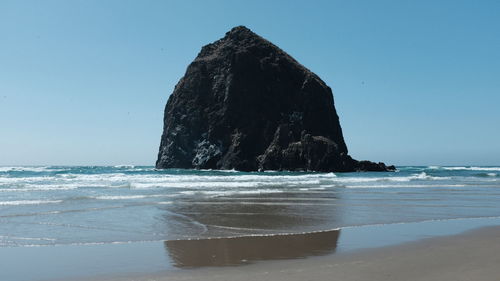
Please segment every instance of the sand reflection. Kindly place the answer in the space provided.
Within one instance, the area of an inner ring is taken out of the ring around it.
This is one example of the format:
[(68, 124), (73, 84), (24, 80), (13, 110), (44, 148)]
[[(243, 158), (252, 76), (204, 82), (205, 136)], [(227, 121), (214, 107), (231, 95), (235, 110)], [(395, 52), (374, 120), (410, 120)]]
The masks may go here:
[(229, 238), (199, 239), (193, 240), (174, 240), (165, 242), (165, 247), (173, 262), (173, 265), (177, 267), (196, 267), (237, 265), (262, 260), (303, 258), (308, 256), (317, 255), (329, 254), (335, 251), (340, 233), (339, 229), (330, 231), (300, 234), (295, 234), (264, 236), (252, 236)]

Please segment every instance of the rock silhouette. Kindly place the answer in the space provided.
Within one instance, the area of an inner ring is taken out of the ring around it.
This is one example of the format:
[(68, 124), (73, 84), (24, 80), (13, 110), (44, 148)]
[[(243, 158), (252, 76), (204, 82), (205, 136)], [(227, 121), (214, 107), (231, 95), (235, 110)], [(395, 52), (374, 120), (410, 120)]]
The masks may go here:
[(354, 160), (349, 156), (335, 108), (332, 91), (321, 79), (275, 45), (242, 26), (238, 26), (226, 33), (225, 37), (203, 47), (175, 88), (166, 105), (164, 116), (164, 126), (156, 168), (234, 169), (242, 171), (279, 170), (334, 171), (340, 172), (359, 171), (385, 171), (395, 169), (382, 163)]

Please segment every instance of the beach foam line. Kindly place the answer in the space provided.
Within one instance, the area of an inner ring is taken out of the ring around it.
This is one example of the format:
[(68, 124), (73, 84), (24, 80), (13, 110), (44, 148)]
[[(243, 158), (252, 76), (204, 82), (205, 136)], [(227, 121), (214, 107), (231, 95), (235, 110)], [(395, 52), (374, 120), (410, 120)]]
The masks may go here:
[(442, 169), (449, 170), (463, 170), (480, 171), (500, 171), (500, 167), (471, 167), (459, 166), (457, 167), (442, 167)]
[(50, 166), (35, 166), (31, 167), (27, 166), (12, 166), (6, 167), (8, 166), (2, 166), (4, 167), (0, 167), (0, 172), (53, 172), (64, 171), (68, 169), (66, 169), (58, 168)]
[[(173, 239), (162, 239), (140, 240), (112, 241), (79, 242), (46, 244), (30, 244), (16, 245), (20, 247), (35, 247), (58, 246), (81, 246), (104, 245), (114, 245), (140, 243), (150, 243), (176, 241), (187, 241), (210, 240), (215, 240), (236, 239), (252, 237), (264, 237), (287, 236), (307, 235), (309, 234), (326, 233), (334, 231), (340, 231), (350, 229), (355, 229), (401, 225), (422, 224), (436, 222), (460, 221), (495, 220), (500, 220), (500, 216), (487, 216), (485, 217), (465, 217), (455, 218), (433, 219), (405, 222), (382, 223), (355, 225), (342, 226), (333, 228), (307, 231), (289, 232), (259, 233), (249, 233), (223, 236), (189, 237)], [(241, 230), (257, 230), (261, 231), (261, 229), (257, 229), (241, 228)], [(274, 231), (265, 229), (262, 231)], [(215, 228), (219, 228), (219, 226), (214, 226)]]
[(40, 182), (44, 182), (56, 179), (52, 177), (43, 176), (25, 177), (10, 177), (0, 176), (0, 184), (10, 184), (23, 183), (21, 184), (27, 183)]
[(276, 189), (257, 189), (255, 190), (230, 190), (216, 191), (210, 190), (212, 191), (197, 190), (181, 191), (180, 194), (189, 195), (193, 195), (197, 194), (218, 196), (233, 195), (244, 195), (249, 194), (247, 195), (258, 194), (280, 193), (284, 193), (284, 190)]
[(241, 181), (253, 181), (257, 180), (262, 181), (290, 180), (305, 179), (307, 180), (312, 179), (329, 179), (337, 176), (333, 173), (315, 173), (292, 175), (271, 175), (262, 173), (260, 174), (239, 174), (229, 173), (222, 175), (210, 175), (188, 174), (177, 175), (175, 174), (127, 174), (123, 173), (89, 174), (84, 174), (68, 173), (64, 175), (57, 175), (57, 177), (64, 177), (75, 180), (94, 181), (123, 181), (131, 178), (138, 181), (153, 182), (197, 182), (201, 181), (205, 182), (214, 181), (232, 181), (236, 180)]
[(298, 235), (320, 233), (326, 232), (337, 231), (345, 229), (351, 229), (368, 227), (389, 226), (394, 225), (417, 224), (421, 224), (433, 222), (439, 222), (467, 220), (496, 220), (500, 219), (500, 216), (487, 216), (485, 217), (465, 217), (455, 218), (433, 219), (405, 222), (382, 223), (368, 224), (356, 225), (342, 226), (334, 228), (315, 230), (299, 232), (290, 232), (268, 233), (244, 234), (237, 235), (219, 236), (207, 237), (185, 238), (162, 240), (165, 241), (194, 240), (226, 239), (242, 238), (247, 237), (258, 237), (279, 236)]
[(333, 182), (349, 183), (366, 182), (407, 182), (415, 180), (450, 180), (452, 177), (444, 176), (431, 176), (424, 172), (419, 173), (401, 177), (402, 176), (373, 177), (367, 178), (369, 177), (339, 177), (331, 181)]
[(78, 188), (78, 186), (72, 185), (33, 185), (27, 184), (22, 187), (18, 188), (20, 187), (11, 188), (10, 186), (5, 186), (7, 187), (0, 186), (0, 192), (24, 192), (45, 191), (58, 191), (73, 190)]
[(26, 237), (8, 236), (0, 235), (0, 239), (4, 239), (19, 240), (24, 240), (41, 241), (55, 241), (57, 240), (53, 238), (37, 237)]
[(117, 168), (127, 168), (131, 169), (135, 168), (135, 165), (131, 165), (123, 164), (121, 165), (116, 165), (112, 167)]
[(27, 205), (34, 205), (49, 204), (60, 203), (64, 200), (16, 200), (14, 201), (0, 201), (0, 206), (8, 206)]
[(137, 199), (156, 198), (174, 197), (177, 194), (167, 194), (169, 195), (161, 194), (155, 194), (151, 195), (106, 195), (93, 197), (89, 197), (89, 199), (108, 200), (122, 200)]
[(380, 185), (347, 185), (343, 187), (348, 188), (448, 188), (461, 187), (465, 187), (468, 185), (462, 184), (431, 184), (404, 184), (398, 185), (392, 184), (388, 184), (386, 185), (382, 184)]

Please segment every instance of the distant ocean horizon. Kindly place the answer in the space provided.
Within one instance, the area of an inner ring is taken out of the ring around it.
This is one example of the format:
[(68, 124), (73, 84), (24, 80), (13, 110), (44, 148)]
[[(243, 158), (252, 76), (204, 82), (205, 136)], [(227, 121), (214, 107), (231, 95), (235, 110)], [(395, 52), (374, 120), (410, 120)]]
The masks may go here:
[(172, 169), (158, 170), (151, 166), (118, 165), (114, 166), (0, 166), (0, 247), (13, 247), (124, 243), (202, 238), (313, 232), (355, 226), (469, 218), (500, 217), (500, 166), (399, 166), (397, 172), (332, 173), (298, 172), (246, 172)]

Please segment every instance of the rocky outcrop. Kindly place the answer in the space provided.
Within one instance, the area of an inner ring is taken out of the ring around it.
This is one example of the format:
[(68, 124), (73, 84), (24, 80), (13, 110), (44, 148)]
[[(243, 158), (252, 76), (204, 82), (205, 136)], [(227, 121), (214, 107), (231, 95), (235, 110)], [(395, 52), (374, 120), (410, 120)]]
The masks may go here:
[(166, 105), (164, 117), (164, 126), (156, 168), (234, 169), (244, 171), (270, 170), (351, 171), (384, 171), (394, 169), (381, 163), (354, 160), (349, 156), (335, 108), (331, 89), (317, 76), (279, 48), (242, 25), (226, 33), (225, 37), (211, 44), (204, 46), (196, 58), (188, 67), (186, 73), (176, 86)]

